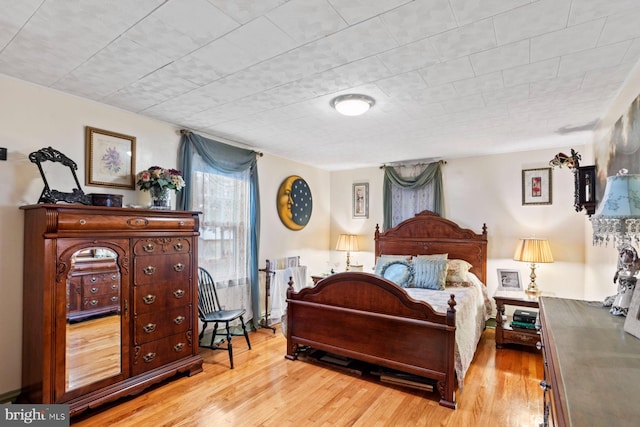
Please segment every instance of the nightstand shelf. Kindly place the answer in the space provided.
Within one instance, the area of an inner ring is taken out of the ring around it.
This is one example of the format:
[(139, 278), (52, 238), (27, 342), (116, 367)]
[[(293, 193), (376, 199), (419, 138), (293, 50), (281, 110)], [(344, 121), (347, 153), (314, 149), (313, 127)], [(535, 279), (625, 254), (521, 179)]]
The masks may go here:
[(496, 347), (501, 348), (506, 344), (516, 344), (535, 348), (540, 339), (539, 333), (537, 329), (515, 328), (511, 326), (512, 316), (505, 316), (505, 307), (509, 306), (533, 308), (538, 308), (538, 297), (542, 294), (528, 294), (523, 292), (503, 291), (499, 291), (493, 296), (496, 303), (497, 310), (496, 321), (496, 334), (495, 332)]

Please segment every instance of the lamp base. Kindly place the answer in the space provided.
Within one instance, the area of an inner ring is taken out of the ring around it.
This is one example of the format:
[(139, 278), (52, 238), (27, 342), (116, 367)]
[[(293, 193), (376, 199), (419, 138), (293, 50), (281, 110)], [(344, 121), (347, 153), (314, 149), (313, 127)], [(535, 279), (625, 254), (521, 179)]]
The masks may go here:
[(540, 291), (535, 281), (536, 277), (535, 270), (536, 266), (533, 262), (530, 266), (531, 270), (530, 277), (531, 280), (526, 291), (528, 293), (536, 294), (540, 292)]
[(538, 294), (540, 291), (536, 283), (535, 282), (531, 282), (527, 288), (526, 291), (528, 293), (534, 294)]

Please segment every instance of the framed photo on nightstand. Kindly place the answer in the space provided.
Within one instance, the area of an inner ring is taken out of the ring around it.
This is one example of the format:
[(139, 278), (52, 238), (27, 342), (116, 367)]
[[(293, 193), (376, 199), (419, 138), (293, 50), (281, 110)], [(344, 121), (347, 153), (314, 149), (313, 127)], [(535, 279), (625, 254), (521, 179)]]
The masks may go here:
[(522, 283), (520, 279), (520, 274), (519, 270), (501, 269), (497, 269), (498, 274), (499, 290), (508, 291), (522, 291), (523, 287)]

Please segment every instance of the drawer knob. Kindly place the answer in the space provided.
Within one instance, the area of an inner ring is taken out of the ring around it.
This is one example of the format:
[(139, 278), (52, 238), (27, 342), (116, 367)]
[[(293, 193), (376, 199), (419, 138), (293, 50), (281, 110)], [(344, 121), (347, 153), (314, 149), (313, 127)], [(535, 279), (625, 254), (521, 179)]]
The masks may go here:
[(113, 302), (117, 302), (118, 301), (118, 297), (117, 296), (113, 296), (109, 299)]
[(544, 345), (539, 341), (537, 342), (536, 343), (536, 347), (538, 350), (542, 350), (544, 347)]
[(177, 263), (179, 264), (174, 265), (174, 267), (173, 267), (176, 272), (180, 272), (184, 271), (185, 265), (181, 263)]
[(98, 301), (96, 300), (91, 300), (89, 304), (93, 306), (94, 306), (98, 305)]
[(90, 288), (90, 293), (93, 293), (94, 294), (98, 292), (98, 288), (94, 287)]
[(179, 352), (182, 351), (185, 345), (185, 343), (177, 343), (173, 348), (175, 352)]
[(92, 276), (90, 280), (91, 283), (93, 283), (97, 282), (97, 278), (94, 276)]
[(183, 316), (178, 316), (172, 321), (177, 325), (179, 325), (183, 323), (185, 319), (185, 317)]
[(111, 287), (112, 290), (114, 290), (118, 289), (118, 284), (113, 284)]
[(156, 268), (152, 266), (148, 266), (143, 269), (144, 274), (148, 275), (152, 275), (156, 272)]
[(150, 333), (154, 332), (156, 328), (156, 324), (152, 323), (149, 323), (143, 327), (144, 332), (146, 333)]
[(179, 289), (175, 291), (174, 290), (173, 294), (175, 297), (176, 298), (181, 298), (185, 295), (185, 291), (181, 289)]
[(142, 298), (144, 303), (148, 305), (152, 304), (155, 302), (156, 298), (156, 296), (151, 294), (148, 294)]
[(540, 383), (541, 388), (545, 391), (545, 392), (550, 390), (551, 389), (551, 385), (544, 380), (543, 379)]
[(118, 275), (115, 274), (111, 276), (111, 280), (113, 281), (117, 281), (118, 279)]
[(79, 219), (79, 224), (81, 225), (85, 225), (87, 221), (85, 219), (81, 219), (80, 221)]
[(174, 250), (179, 251), (183, 250), (184, 247), (182, 243), (180, 242), (179, 242), (174, 245)]
[(150, 243), (143, 245), (143, 250), (146, 252), (153, 252), (155, 249), (155, 245), (153, 243)]
[(143, 356), (143, 358), (144, 362), (148, 363), (154, 360), (156, 356), (156, 353), (152, 352), (150, 352)]

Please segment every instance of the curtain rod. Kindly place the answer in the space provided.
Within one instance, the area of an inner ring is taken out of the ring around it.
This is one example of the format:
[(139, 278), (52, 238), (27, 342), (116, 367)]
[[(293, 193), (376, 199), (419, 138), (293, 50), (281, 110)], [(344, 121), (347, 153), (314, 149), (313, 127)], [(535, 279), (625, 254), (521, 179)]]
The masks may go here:
[[(180, 129), (179, 132), (180, 135), (189, 135), (193, 132), (187, 129)], [(263, 153), (258, 151), (252, 150), (253, 151), (260, 157), (263, 157)]]
[[(383, 169), (387, 167), (402, 167), (423, 166), (428, 165), (432, 163), (434, 162), (429, 163), (421, 163), (409, 164), (411, 163), (403, 164), (384, 164), (380, 166), (380, 169)], [(440, 160), (437, 162), (441, 165), (446, 165), (448, 161), (444, 160)]]

